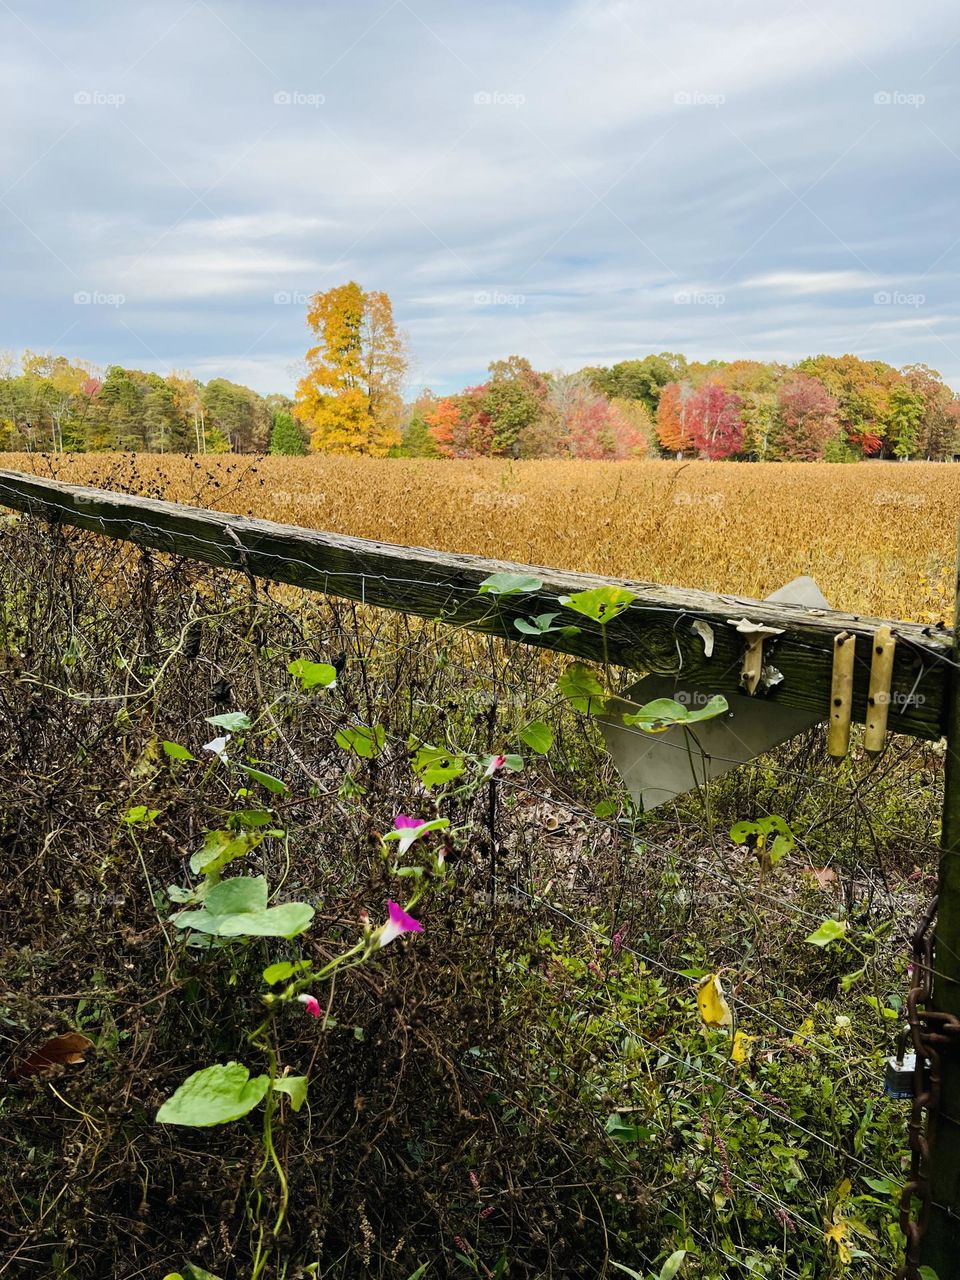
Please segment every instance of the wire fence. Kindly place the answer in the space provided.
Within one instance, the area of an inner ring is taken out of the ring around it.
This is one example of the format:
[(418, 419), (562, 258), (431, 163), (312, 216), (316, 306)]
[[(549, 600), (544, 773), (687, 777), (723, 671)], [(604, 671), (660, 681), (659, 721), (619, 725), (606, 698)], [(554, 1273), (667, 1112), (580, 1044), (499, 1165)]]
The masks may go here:
[[(885, 1095), (885, 1069), (902, 1027), (911, 935), (935, 888), (942, 766), (940, 745), (892, 735), (879, 759), (864, 755), (857, 730), (847, 759), (831, 761), (819, 727), (647, 814), (630, 802), (595, 718), (578, 711), (556, 684), (569, 659), (522, 645), (126, 546), (96, 535), (9, 516), (0, 532), (0, 829), (4, 928), (0, 1036), (13, 1084), (11, 1136), (3, 1139), (0, 1275), (149, 1276), (195, 1263), (218, 1276), (250, 1275), (251, 1197), (261, 1153), (244, 1125), (184, 1136), (152, 1123), (157, 1104), (214, 1053), (242, 1058), (263, 964), (297, 952), (289, 943), (199, 949), (183, 945), (166, 886), (191, 885), (190, 856), (208, 832), (253, 812), (268, 815), (271, 833), (242, 862), (268, 879), (272, 903), (309, 900), (317, 914), (302, 943), (319, 964), (413, 883), (391, 877), (383, 840), (399, 813), (450, 822), (413, 847), (445, 852), (447, 876), (418, 906), (423, 934), (334, 982), (322, 1026), (287, 1019), (275, 1050), (311, 1083), (306, 1111), (285, 1117), (279, 1146), (294, 1208), (274, 1242), (276, 1276), (443, 1275), (534, 1277), (653, 1275), (679, 1249), (687, 1276), (889, 1276), (903, 1255), (897, 1204), (906, 1169), (908, 1103)], [(81, 1031), (96, 1048), (49, 1079), (16, 1068), (38, 1038)], [(779, 817), (793, 837), (782, 860), (730, 837), (734, 823)], [(333, 665), (336, 683), (307, 689), (295, 673), (300, 661)], [(832, 943), (809, 942), (825, 920), (840, 924)], [(234, 711), (250, 721), (232, 731), (209, 722)], [(610, 693), (623, 693), (636, 677), (612, 669)], [(417, 752), (437, 748), (432, 786)], [(533, 751), (523, 737), (533, 722), (548, 730)]]

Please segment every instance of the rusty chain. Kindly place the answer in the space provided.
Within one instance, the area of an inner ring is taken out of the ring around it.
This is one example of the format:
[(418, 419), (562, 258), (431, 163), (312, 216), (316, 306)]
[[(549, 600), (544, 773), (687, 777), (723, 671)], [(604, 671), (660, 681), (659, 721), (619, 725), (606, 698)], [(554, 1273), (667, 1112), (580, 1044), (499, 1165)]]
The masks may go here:
[[(901, 1195), (900, 1224), (906, 1238), (906, 1261), (897, 1273), (897, 1280), (920, 1280), (920, 1246), (929, 1221), (931, 1208), (930, 1153), (934, 1143), (940, 1103), (941, 1079), (940, 1046), (953, 1042), (960, 1036), (960, 1018), (932, 1008), (933, 984), (933, 926), (938, 900), (934, 897), (912, 938), (913, 974), (907, 1001), (907, 1021), (915, 1055), (912, 1109), (909, 1125), (910, 1173)], [(919, 1202), (919, 1209), (914, 1214), (914, 1201)]]

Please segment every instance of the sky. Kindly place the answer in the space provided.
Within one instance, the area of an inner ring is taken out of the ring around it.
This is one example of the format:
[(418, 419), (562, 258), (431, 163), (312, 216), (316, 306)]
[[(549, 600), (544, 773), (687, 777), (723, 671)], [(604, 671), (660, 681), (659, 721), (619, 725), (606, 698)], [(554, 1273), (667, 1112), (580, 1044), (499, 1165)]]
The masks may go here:
[(569, 370), (670, 350), (698, 359), (794, 360), (822, 352), (933, 366), (960, 390), (960, 318), (955, 287), (960, 269), (960, 16), (953, 0), (710, 0), (541, 0), (510, 4), (495, 0), (147, 0), (0, 0), (0, 259), (3, 277), (0, 348), (59, 352), (91, 362), (229, 378), (264, 392), (293, 390), (308, 344), (307, 296), (351, 279), (389, 294), (411, 350), (410, 383), (444, 393), (481, 381), (488, 362), (518, 352), (542, 370)]

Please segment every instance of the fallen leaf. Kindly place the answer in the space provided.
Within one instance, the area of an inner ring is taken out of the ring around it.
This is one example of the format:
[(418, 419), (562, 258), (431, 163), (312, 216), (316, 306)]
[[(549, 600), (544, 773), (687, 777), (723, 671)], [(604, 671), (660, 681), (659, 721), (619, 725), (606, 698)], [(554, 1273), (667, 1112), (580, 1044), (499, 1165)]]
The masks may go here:
[(14, 1074), (20, 1077), (49, 1074), (59, 1065), (82, 1063), (87, 1052), (94, 1047), (91, 1040), (79, 1033), (66, 1033), (49, 1039), (38, 1049), (34, 1051), (15, 1068)]
[(806, 866), (802, 869), (804, 874), (809, 875), (817, 884), (821, 889), (825, 889), (839, 880), (837, 874), (831, 867), (815, 868), (811, 866)]

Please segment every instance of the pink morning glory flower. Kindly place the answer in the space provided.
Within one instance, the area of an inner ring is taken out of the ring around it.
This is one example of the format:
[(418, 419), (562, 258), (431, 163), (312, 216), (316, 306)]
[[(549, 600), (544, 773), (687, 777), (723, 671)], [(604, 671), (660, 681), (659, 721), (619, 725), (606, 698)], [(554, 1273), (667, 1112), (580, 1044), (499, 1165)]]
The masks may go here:
[(420, 828), (426, 825), (426, 820), (398, 813), (394, 821), (394, 830), (401, 833), (399, 837), (398, 851), (401, 856), (406, 852), (418, 837)]
[(321, 1010), (319, 1003), (314, 995), (303, 993), (297, 996), (297, 1000), (305, 1005), (307, 1013), (316, 1018), (320, 1016)]
[(388, 920), (381, 928), (379, 936), (379, 944), (381, 948), (405, 933), (412, 932), (423, 932), (423, 925), (407, 913), (394, 901), (388, 899)]
[(506, 765), (507, 757), (503, 754), (491, 756), (485, 773), (485, 777), (490, 778)]

